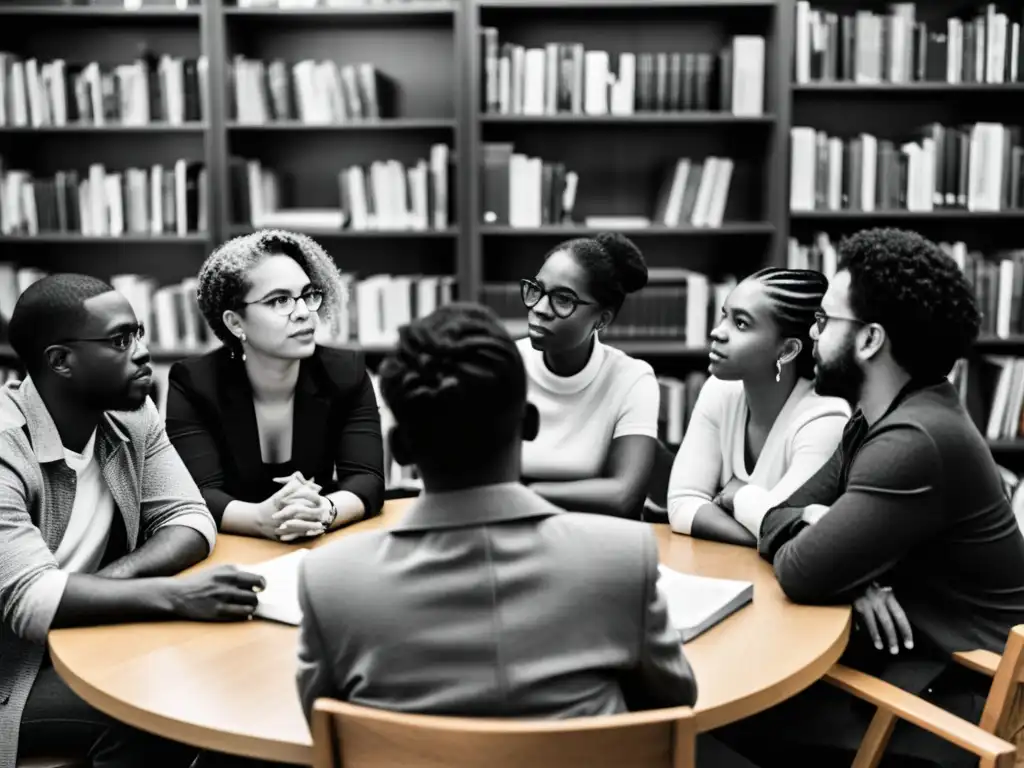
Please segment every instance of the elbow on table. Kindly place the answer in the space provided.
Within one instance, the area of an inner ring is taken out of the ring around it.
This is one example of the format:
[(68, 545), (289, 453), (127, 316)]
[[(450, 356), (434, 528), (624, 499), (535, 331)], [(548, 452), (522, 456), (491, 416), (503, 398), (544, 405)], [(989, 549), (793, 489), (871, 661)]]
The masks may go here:
[(835, 602), (836, 597), (827, 587), (826, 580), (799, 571), (791, 564), (782, 558), (776, 558), (774, 565), (774, 572), (777, 580), (784, 594), (793, 603), (809, 605), (827, 605)]

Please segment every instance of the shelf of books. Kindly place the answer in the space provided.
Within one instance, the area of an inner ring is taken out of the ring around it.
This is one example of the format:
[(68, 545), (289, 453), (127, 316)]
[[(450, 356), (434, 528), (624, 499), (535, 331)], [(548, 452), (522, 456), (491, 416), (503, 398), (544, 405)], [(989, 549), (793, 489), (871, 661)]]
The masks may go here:
[(982, 335), (971, 358), (960, 362), (951, 377), (998, 460), (1016, 467), (1024, 453), (1023, 429), (1024, 353), (1024, 262), (1020, 226), (1024, 219), (1024, 152), (1015, 104), (1024, 90), (1024, 55), (1018, 9), (1011, 15), (992, 3), (964, 15), (962, 4), (951, 1), (892, 4), (887, 13), (856, 9), (843, 2), (812, 3), (800, 0), (796, 4), (790, 166), (789, 264), (835, 271), (835, 239), (864, 226), (909, 226), (936, 241), (956, 260), (975, 289), (983, 316)]

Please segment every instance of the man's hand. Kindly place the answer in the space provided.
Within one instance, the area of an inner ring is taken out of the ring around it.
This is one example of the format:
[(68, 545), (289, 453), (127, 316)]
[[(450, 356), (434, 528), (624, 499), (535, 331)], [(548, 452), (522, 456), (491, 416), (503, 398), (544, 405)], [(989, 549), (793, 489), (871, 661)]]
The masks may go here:
[(904, 611), (896, 600), (890, 587), (882, 587), (872, 583), (861, 597), (856, 600), (853, 605), (860, 623), (868, 632), (876, 649), (883, 650), (883, 642), (894, 656), (899, 653), (899, 641), (902, 637), (904, 647), (909, 650), (913, 648), (912, 629)]
[(261, 576), (243, 571), (234, 566), (220, 566), (178, 579), (169, 579), (170, 597), (174, 615), (186, 620), (201, 621), (231, 621), (251, 618), (258, 604), (257, 592), (265, 588), (265, 581)]
[(734, 498), (736, 493), (747, 484), (735, 477), (734, 476), (711, 502), (731, 513), (734, 513)]

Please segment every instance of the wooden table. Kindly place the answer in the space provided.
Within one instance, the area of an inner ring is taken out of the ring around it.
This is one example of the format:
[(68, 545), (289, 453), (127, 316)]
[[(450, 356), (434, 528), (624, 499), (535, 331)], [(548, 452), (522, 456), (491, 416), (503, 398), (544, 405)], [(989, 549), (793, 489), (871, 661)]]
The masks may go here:
[[(52, 658), (58, 672), (77, 694), (101, 711), (136, 727), (203, 748), (279, 762), (310, 764), (312, 742), (299, 703), (294, 679), (297, 629), (260, 620), (228, 625), (179, 622), (56, 630), (49, 637)], [(822, 677), (845, 649), (850, 625), (849, 607), (811, 607), (792, 604), (782, 594), (769, 566), (751, 550), (674, 535), (666, 525), (655, 526), (662, 563), (683, 572), (753, 581), (754, 602), (684, 647), (697, 675), (699, 692), (695, 713), (701, 732), (738, 720), (783, 701)], [(214, 554), (199, 567), (225, 563), (252, 564), (283, 554), (293, 547), (266, 540), (220, 535)], [(409, 501), (389, 502), (382, 516), (307, 544), (316, 547), (339, 535), (395, 524)]]

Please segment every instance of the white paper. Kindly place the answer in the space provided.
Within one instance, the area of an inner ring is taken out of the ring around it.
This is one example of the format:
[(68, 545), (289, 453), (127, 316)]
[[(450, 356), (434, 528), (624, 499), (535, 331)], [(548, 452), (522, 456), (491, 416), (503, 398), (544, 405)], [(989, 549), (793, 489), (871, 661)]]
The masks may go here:
[(259, 604), (255, 612), (257, 617), (297, 626), (301, 623), (302, 614), (298, 596), (298, 580), (300, 563), (308, 553), (309, 549), (299, 549), (288, 554), (254, 565), (239, 565), (239, 569), (262, 576), (266, 582), (264, 590), (258, 594)]
[(658, 588), (666, 598), (670, 621), (681, 634), (683, 642), (687, 642), (733, 613), (753, 598), (753, 583), (745, 581), (722, 579), (682, 573), (661, 565), (659, 571)]

